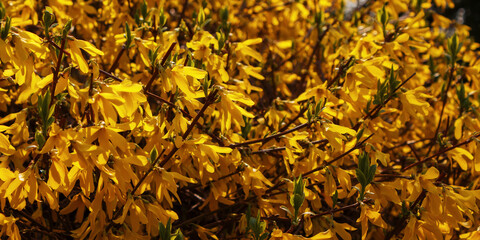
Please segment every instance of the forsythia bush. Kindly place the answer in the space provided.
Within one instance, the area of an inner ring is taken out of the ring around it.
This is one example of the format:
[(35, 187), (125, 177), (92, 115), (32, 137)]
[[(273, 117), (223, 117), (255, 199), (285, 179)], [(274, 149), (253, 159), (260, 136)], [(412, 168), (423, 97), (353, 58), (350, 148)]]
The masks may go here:
[(79, 0), (3, 1), (0, 10), (0, 236), (10, 239), (347, 239), (480, 239), (480, 113), (479, 45), (469, 37), (469, 28), (439, 14), (453, 6), (452, 0), (294, 0), (169, 1), (139, 0)]

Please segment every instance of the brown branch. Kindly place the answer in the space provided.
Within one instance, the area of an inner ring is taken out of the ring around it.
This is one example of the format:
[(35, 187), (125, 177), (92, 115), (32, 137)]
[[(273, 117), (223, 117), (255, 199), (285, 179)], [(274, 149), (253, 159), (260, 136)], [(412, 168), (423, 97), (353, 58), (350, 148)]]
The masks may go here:
[(409, 147), (413, 153), (417, 161), (420, 161), (420, 158), (417, 153), (413, 145), (412, 144), (408, 144)]
[[(368, 140), (374, 135), (372, 134), (366, 138), (360, 142), (359, 142), (353, 147), (347, 151), (336, 157), (332, 160), (328, 162), (327, 162), (323, 165), (311, 170), (307, 172), (302, 174), (304, 177), (309, 175), (320, 170), (321, 170), (327, 166), (330, 165), (335, 162), (347, 155), (353, 151), (359, 148)], [(281, 186), (285, 184), (285, 182), (278, 182), (278, 183), (268, 189), (267, 190), (265, 193), (267, 196), (271, 196), (275, 194), (270, 194), (273, 190), (277, 189)]]
[(345, 68), (348, 67), (353, 59), (353, 56), (351, 56), (347, 61), (347, 62), (343, 64), (341, 62), (339, 69), (336, 74), (334, 78), (328, 82), (327, 87), (327, 89), (334, 83), (338, 81), (338, 78), (339, 80), (342, 74), (343, 74), (345, 70), (349, 70)]
[(412, 144), (415, 144), (420, 142), (429, 141), (432, 139), (430, 138), (422, 138), (424, 139), (420, 139), (415, 141), (407, 141), (396, 145), (392, 147), (389, 147), (385, 148), (385, 151), (391, 151), (397, 148), (405, 146)]
[(162, 59), (161, 64), (163, 66), (164, 66), (168, 58), (171, 54), (173, 50), (174, 47), (176, 46), (177, 42), (173, 42), (170, 46), (169, 48)]
[(66, 55), (69, 57), (72, 55), (64, 49), (63, 49), (50, 39), (47, 39), (48, 42), (55, 48), (61, 51)]
[[(159, 72), (158, 68), (154, 66), (152, 66), (154, 69), (152, 75), (145, 88), (148, 92), (149, 91), (153, 82), (157, 76), (158, 76)], [(163, 57), (161, 62), (161, 66), (164, 66), (168, 58), (172, 52), (174, 48), (177, 43), (175, 42), (173, 42), (170, 46), (169, 48)]]
[(60, 49), (58, 57), (56, 66), (53, 73), (53, 79), (50, 91), (51, 91), (51, 97), (50, 106), (52, 106), (54, 102), (55, 94), (55, 90), (59, 77), (60, 68), (62, 63), (63, 55), (64, 51), (63, 50), (65, 47), (66, 39), (66, 35), (62, 40)]
[(312, 53), (309, 58), (306, 65), (303, 68), (301, 68), (306, 70), (300, 77), (300, 83), (303, 85), (305, 82), (305, 80), (309, 72), (308, 70), (313, 61), (313, 59), (319, 49), (321, 45), (321, 42), (326, 35), (332, 25), (334, 25), (337, 21), (337, 19), (335, 19), (333, 23), (328, 25), (327, 26), (325, 30), (319, 36), (313, 49)]
[[(153, 97), (158, 100), (162, 102), (173, 108), (176, 108), (176, 105), (173, 103), (163, 98), (162, 97), (150, 92), (147, 90), (145, 90), (145, 94), (146, 94)], [(192, 117), (189, 113), (182, 109), (180, 109), (183, 115), (189, 119), (193, 118)]]
[[(89, 104), (87, 101), (87, 105), (85, 108), (85, 114), (82, 115), (81, 122), (82, 120), (82, 123), (86, 116), (87, 118), (87, 125), (89, 125), (93, 124), (94, 120), (93, 111), (91, 108), (90, 102)], [(90, 84), (88, 93), (89, 99), (93, 94), (93, 81), (94, 81), (93, 77), (93, 73), (91, 73), (90, 76)]]
[(306, 108), (302, 108), (296, 116), (290, 121), (279, 130), (281, 132), (287, 130), (290, 125), (292, 124), (301, 117), (302, 117), (304, 113), (308, 110), (308, 107), (304, 107)]
[(180, 26), (182, 18), (183, 19), (185, 15), (185, 14), (188, 4), (189, 0), (185, 0), (182, 7), (182, 12), (180, 14), (178, 22), (177, 28)]
[(99, 72), (107, 76), (108, 77), (109, 77), (117, 81), (118, 81), (122, 82), (123, 80), (119, 78), (104, 70), (100, 69), (99, 68)]
[[(146, 94), (153, 97), (158, 100), (166, 104), (172, 108), (176, 108), (176, 105), (173, 103), (157, 95), (146, 90), (145, 89), (145, 94)], [(222, 146), (224, 146), (224, 144), (222, 140), (217, 136), (216, 135), (204, 130), (203, 127), (203, 125), (197, 122), (197, 127), (207, 134), (208, 135), (214, 140)], [(184, 116), (189, 119), (191, 119), (193, 118), (189, 113), (182, 109), (179, 109)]]
[[(386, 240), (390, 239), (394, 236), (400, 233), (407, 225), (407, 221), (409, 217), (408, 213), (401, 218), (400, 223), (396, 224), (393, 230), (387, 233), (385, 237)], [(421, 193), (417, 198), (411, 206), (410, 204), (409, 210), (410, 212), (414, 212), (417, 206), (419, 206), (425, 198), (427, 192), (424, 188)], [(442, 173), (438, 178), (436, 182), (439, 182), (445, 177), (445, 173)]]
[[(311, 216), (311, 219), (317, 218), (322, 216), (331, 214), (349, 209), (358, 208), (356, 207), (360, 206), (360, 202), (358, 202), (338, 208), (322, 212), (323, 213), (316, 214)], [(368, 203), (373, 201), (373, 199), (366, 199), (361, 202), (363, 203)]]
[(480, 137), (480, 133), (477, 133), (477, 134), (462, 142), (456, 144), (450, 147), (446, 148), (445, 148), (430, 156), (425, 158), (422, 160), (412, 164), (406, 167), (401, 170), (403, 172), (418, 165), (430, 160), (445, 153), (454, 149), (461, 146), (465, 145), (469, 143), (474, 139), (478, 137)]
[(151, 77), (147, 83), (146, 87), (145, 88), (146, 91), (149, 91), (153, 82), (157, 77), (159, 73), (158, 69), (156, 68), (158, 67), (154, 67), (153, 73), (152, 73)]
[(45, 231), (50, 232), (50, 230), (46, 227), (39, 223), (37, 221), (27, 214), (26, 214), (21, 211), (17, 211), (19, 210), (12, 209), (13, 212), (19, 215), (20, 215), (25, 218), (34, 225)]
[(242, 143), (238, 143), (229, 145), (228, 147), (232, 148), (236, 148), (245, 146), (256, 143), (263, 142), (263, 143), (267, 142), (272, 139), (277, 138), (284, 135), (297, 131), (305, 127), (307, 127), (312, 123), (305, 123), (297, 126), (288, 130), (280, 132), (276, 134), (271, 135), (264, 138), (258, 139), (249, 140)]
[(303, 174), (303, 176), (306, 176), (311, 174), (322, 169), (327, 166), (337, 161), (351, 153), (353, 151), (359, 148), (374, 135), (373, 132), (372, 134), (360, 142), (359, 142), (353, 147), (347, 151), (336, 157), (332, 160), (327, 162), (323, 165), (314, 169), (311, 170)]
[(427, 152), (427, 156), (431, 151), (434, 145), (435, 140), (439, 132), (440, 127), (446, 105), (448, 93), (449, 89), (450, 89), (451, 83), (454, 77), (454, 74), (455, 66), (451, 67), (449, 77), (445, 91), (442, 97), (442, 107), (436, 129), (434, 134), (432, 138), (432, 143), (429, 148)]
[(411, 179), (415, 179), (411, 176), (407, 176), (394, 174), (375, 174), (375, 177), (378, 178), (396, 178)]
[(126, 49), (127, 46), (122, 46), (122, 47), (120, 51), (114, 60), (114, 61), (109, 70), (107, 71), (111, 73), (118, 67), (118, 66), (120, 59), (124, 53)]
[[(214, 89), (207, 97), (205, 103), (202, 108), (194, 118), (184, 134), (183, 133), (182, 139), (185, 140), (193, 129), (196, 124), (207, 108), (208, 106), (214, 102), (218, 91), (218, 89)], [(176, 152), (179, 149), (175, 146), (169, 154), (160, 162), (159, 167), (163, 167)]]
[(382, 108), (394, 97), (394, 93), (397, 91), (406, 83), (416, 75), (416, 73), (414, 73), (409, 77), (396, 88), (395, 89), (391, 95), (381, 104), (377, 105), (371, 110), (362, 118), (364, 120), (359, 120), (355, 126), (351, 129), (358, 130), (361, 124), (366, 120), (370, 118), (370, 119), (374, 119), (375, 117)]
[[(37, 227), (38, 227), (37, 231), (38, 231), (49, 236), (54, 238), (55, 239), (64, 239), (64, 238), (69, 236), (70, 235), (66, 232), (58, 232), (58, 230), (55, 230), (53, 231), (49, 229), (45, 226), (41, 224), (34, 219), (29, 215), (21, 211), (13, 209), (11, 209), (13, 213), (17, 214), (26, 219), (31, 223)], [(64, 237), (59, 237), (58, 234), (62, 235)]]
[[(218, 91), (218, 89), (214, 89), (207, 97), (205, 103), (202, 108), (197, 115), (192, 121), (188, 127), (186, 131), (182, 136), (182, 139), (185, 140), (193, 129), (196, 124), (201, 116), (208, 106), (214, 102)], [(148, 176), (155, 168), (155, 167), (163, 155), (164, 154), (159, 154), (157, 158), (153, 161), (149, 169), (134, 187), (131, 192), (133, 196), (135, 193)], [(162, 167), (170, 160), (179, 149), (174, 144), (174, 147), (166, 157), (160, 162), (159, 166)], [(120, 213), (123, 212), (123, 206), (115, 212), (112, 218), (106, 228), (107, 233), (113, 225), (113, 220), (119, 217)]]
[(198, 184), (192, 185), (182, 188), (183, 189), (194, 189), (203, 186), (208, 186), (208, 185), (222, 180), (226, 178), (230, 177), (239, 173), (243, 171), (245, 169), (238, 167), (237, 168), (235, 171), (228, 174), (220, 177), (217, 179), (208, 181), (206, 184)]
[(245, 201), (241, 201), (229, 206), (223, 207), (213, 211), (208, 211), (202, 214), (195, 217), (191, 218), (179, 223), (173, 225), (173, 227), (178, 229), (179, 228), (183, 226), (194, 222), (208, 216), (215, 214), (219, 212), (228, 210), (232, 208), (238, 207), (238, 206), (246, 203), (247, 201), (246, 199)]
[(255, 151), (251, 152), (252, 156), (254, 154), (265, 154), (263, 153), (267, 154), (271, 152), (273, 152), (282, 151), (286, 149), (286, 147), (275, 147), (277, 148), (262, 149)]
[[(392, 237), (400, 233), (407, 225), (407, 221), (409, 217), (409, 214), (406, 214), (401, 218), (400, 223), (395, 225), (394, 229), (392, 231), (388, 232), (384, 239), (388, 240), (392, 238)], [(422, 202), (425, 197), (426, 197), (426, 192), (428, 192), (424, 189), (419, 196), (411, 206), (410, 205), (409, 211), (414, 211), (415, 207), (421, 202)]]
[[(286, 147), (275, 147), (277, 148), (262, 149), (255, 151), (251, 152), (251, 154), (261, 154), (265, 153), (267, 154), (271, 152), (282, 151), (286, 149)], [(313, 144), (311, 145), (320, 144), (324, 144), (319, 146), (320, 147), (321, 147), (325, 144), (329, 142), (328, 141), (327, 139), (321, 139), (323, 140), (319, 140), (313, 141), (309, 143), (300, 143), (300, 145), (304, 145)]]

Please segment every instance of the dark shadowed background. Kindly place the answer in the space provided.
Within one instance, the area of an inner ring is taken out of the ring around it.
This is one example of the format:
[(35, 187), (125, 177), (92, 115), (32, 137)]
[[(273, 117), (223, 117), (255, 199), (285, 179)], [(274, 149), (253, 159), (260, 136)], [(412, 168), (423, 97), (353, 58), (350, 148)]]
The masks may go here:
[(480, 41), (480, 0), (454, 0), (455, 8), (447, 10), (445, 13), (450, 19), (455, 19), (461, 23), (461, 21), (472, 28), (471, 32), (471, 36), (478, 42)]

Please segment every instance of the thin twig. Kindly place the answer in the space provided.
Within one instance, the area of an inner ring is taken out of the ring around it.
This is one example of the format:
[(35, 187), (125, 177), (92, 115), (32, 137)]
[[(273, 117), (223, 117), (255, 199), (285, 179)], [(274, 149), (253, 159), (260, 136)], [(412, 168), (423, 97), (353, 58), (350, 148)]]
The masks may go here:
[(226, 175), (222, 176), (217, 179), (206, 182), (206, 184), (200, 184), (190, 185), (183, 188), (181, 189), (193, 189), (204, 186), (208, 186), (213, 183), (220, 181), (226, 178), (230, 177), (239, 173), (243, 171), (244, 169), (239, 167), (233, 172)]
[(182, 11), (179, 17), (178, 23), (177, 27), (179, 27), (181, 23), (181, 20), (184, 18), (185, 14), (188, 4), (189, 0), (185, 0), (182, 7)]
[(55, 94), (55, 90), (59, 77), (60, 68), (62, 63), (63, 55), (64, 51), (63, 50), (65, 47), (66, 39), (66, 35), (62, 40), (60, 49), (58, 57), (56, 66), (53, 73), (53, 79), (50, 91), (51, 91), (51, 97), (50, 106), (52, 106), (54, 102)]
[[(385, 239), (388, 240), (392, 238), (394, 236), (400, 233), (407, 225), (407, 221), (410, 216), (408, 213), (401, 218), (400, 222), (395, 225), (394, 229), (386, 234)], [(411, 212), (415, 212), (416, 207), (420, 205), (425, 198), (427, 192), (424, 188), (421, 193), (417, 198), (411, 206), (410, 204), (409, 211)], [(435, 182), (439, 182), (445, 177), (445, 173), (442, 173)]]
[[(215, 89), (207, 96), (206, 101), (202, 108), (195, 117), (185, 132), (182, 137), (183, 140), (185, 140), (193, 129), (194, 127), (209, 105), (213, 103), (216, 97), (217, 91), (218, 93), (218, 89)], [(163, 167), (176, 152), (179, 149), (175, 146), (169, 154), (160, 162), (159, 167)]]
[(26, 214), (21, 211), (17, 211), (19, 210), (12, 209), (13, 212), (19, 215), (20, 215), (25, 218), (34, 225), (45, 231), (50, 232), (50, 230), (46, 227), (39, 223), (37, 221), (27, 214)]
[[(203, 125), (197, 122), (197, 127), (202, 130), (202, 131), (208, 135), (219, 144), (222, 146), (224, 146), (224, 144), (222, 140), (217, 136), (214, 134), (207, 131), (203, 128)], [(153, 97), (158, 100), (168, 105), (172, 108), (176, 108), (176, 105), (173, 103), (157, 95), (146, 90), (145, 89), (145, 94), (146, 94)], [(179, 109), (184, 116), (189, 119), (191, 119), (193, 118), (189, 113), (182, 109)]]
[[(255, 151), (251, 152), (250, 154), (262, 154), (266, 153), (267, 154), (271, 152), (273, 152), (282, 151), (286, 149), (286, 147), (277, 147), (275, 148), (262, 149)], [(305, 145), (313, 144), (311, 145), (320, 144), (324, 144), (328, 143), (328, 139), (323, 139), (319, 140), (313, 141), (309, 143), (304, 143), (300, 142), (300, 146)], [(318, 147), (322, 147), (324, 145), (321, 145)]]
[(407, 146), (405, 145), (415, 144), (420, 142), (429, 141), (432, 139), (430, 138), (422, 138), (424, 139), (420, 139), (415, 141), (407, 141), (396, 145), (392, 147), (388, 147), (383, 150), (386, 152), (391, 151), (397, 148)]
[(322, 169), (331, 164), (337, 161), (351, 153), (353, 151), (359, 148), (374, 135), (373, 132), (372, 134), (360, 142), (359, 142), (353, 147), (347, 151), (336, 157), (330, 161), (326, 162), (325, 164), (321, 166), (311, 170), (303, 174), (303, 176), (306, 176), (311, 174)]
[(337, 21), (337, 19), (335, 19), (333, 23), (326, 26), (326, 28), (319, 36), (317, 41), (308, 60), (306, 65), (301, 69), (303, 69), (307, 70), (303, 73), (301, 74), (300, 79), (300, 83), (303, 84), (305, 83), (305, 80), (308, 74), (310, 66), (312, 64), (314, 56), (315, 56), (321, 45), (321, 42), (326, 35), (329, 31), (331, 26), (335, 24)]
[(417, 153), (413, 145), (412, 144), (408, 144), (409, 147), (413, 153), (417, 161), (420, 161), (420, 158)]
[(62, 235), (64, 237), (68, 237), (69, 235), (68, 233), (64, 232), (58, 232), (57, 230), (53, 231), (52, 231), (43, 225), (38, 222), (30, 216), (22, 211), (12, 209), (13, 213), (17, 214), (26, 219), (31, 223), (39, 228), (43, 234), (47, 234), (48, 236), (53, 237), (56, 239), (63, 239), (58, 237), (60, 236), (56, 235), (58, 234)]
[(255, 139), (243, 142), (244, 143), (238, 143), (229, 145), (228, 147), (232, 148), (236, 148), (245, 146), (256, 143), (263, 142), (267, 142), (272, 139), (277, 138), (284, 135), (297, 131), (303, 128), (307, 127), (312, 123), (305, 123), (297, 126), (288, 130), (275, 134), (268, 136), (264, 138), (259, 139)]
[[(163, 98), (162, 97), (150, 92), (147, 90), (145, 90), (145, 94), (146, 94), (153, 97), (161, 102), (166, 104), (173, 108), (176, 108), (176, 105), (173, 103)], [(180, 109), (180, 110), (185, 117), (189, 119), (193, 118), (192, 117), (189, 113), (182, 109)]]
[(437, 137), (441, 124), (444, 112), (446, 105), (448, 94), (448, 92), (450, 88), (454, 73), (455, 67), (451, 67), (449, 77), (447, 84), (447, 86), (442, 97), (442, 107), (436, 129), (432, 139), (433, 140), (427, 152), (427, 155), (429, 155), (434, 145), (433, 143), (436, 141), (434, 141)]
[(411, 179), (415, 179), (411, 176), (407, 176), (394, 174), (375, 174), (375, 177), (378, 178), (396, 178)]
[(467, 144), (474, 140), (475, 138), (480, 137), (480, 133), (477, 133), (477, 134), (462, 142), (456, 144), (450, 147), (446, 148), (445, 148), (430, 156), (425, 158), (422, 160), (409, 165), (401, 170), (403, 172), (418, 165), (430, 160), (447, 152), (452, 150), (456, 148)]
[(114, 61), (109, 70), (107, 71), (110, 73), (114, 72), (114, 71), (118, 66), (120, 59), (124, 53), (126, 49), (126, 46), (122, 46), (122, 47), (120, 51), (114, 60)]
[[(386, 234), (385, 239), (385, 240), (389, 240), (390, 239), (394, 236), (401, 232), (406, 226), (407, 225), (407, 221), (410, 215), (408, 213), (401, 218), (400, 223), (395, 225), (394, 229)], [(426, 196), (427, 191), (424, 189), (423, 189), (420, 195), (410, 207), (409, 210), (413, 212), (417, 205), (423, 201)]]
[[(371, 138), (374, 134), (372, 134), (366, 138), (360, 142), (359, 142), (353, 147), (347, 151), (336, 157), (332, 160), (318, 167), (307, 172), (302, 174), (305, 177), (315, 172), (319, 171), (323, 169), (327, 166), (339, 160), (353, 151), (361, 147), (365, 142)], [(276, 189), (285, 184), (285, 182), (278, 182), (278, 183), (268, 189), (265, 193), (267, 196), (271, 196), (275, 194), (270, 194), (272, 191)]]
[(377, 105), (371, 110), (360, 120), (357, 123), (352, 129), (357, 130), (358, 130), (361, 124), (366, 120), (370, 118), (373, 119), (384, 106), (394, 97), (394, 93), (397, 91), (406, 83), (416, 75), (416, 73), (414, 73), (409, 77), (396, 88), (395, 89), (389, 97), (381, 104)]
[[(148, 92), (149, 91), (153, 82), (158, 75), (159, 73), (159, 71), (157, 67), (153, 66), (154, 68), (152, 75), (145, 88)], [(174, 48), (177, 43), (175, 42), (173, 42), (170, 46), (169, 48), (163, 57), (161, 62), (161, 66), (164, 66), (168, 58), (171, 54)]]
[(346, 69), (344, 68), (348, 67), (353, 59), (353, 56), (351, 56), (347, 61), (347, 62), (343, 64), (341, 62), (340, 65), (339, 70), (337, 72), (334, 78), (328, 82), (327, 87), (327, 89), (330, 88), (331, 85), (339, 80), (342, 74), (343, 74)]
[(188, 224), (193, 223), (198, 220), (203, 218), (217, 213), (222, 211), (226, 211), (232, 208), (235, 208), (239, 206), (248, 202), (248, 198), (247, 200), (236, 202), (238, 203), (229, 206), (223, 207), (213, 211), (208, 211), (202, 214), (184, 221), (173, 225), (177, 229), (183, 226)]
[[(218, 89), (214, 89), (207, 97), (205, 103), (202, 108), (197, 115), (192, 121), (188, 127), (185, 133), (182, 135), (182, 139), (185, 140), (193, 129), (196, 124), (200, 118), (203, 114), (203, 113), (210, 104), (214, 102), (218, 91)], [(150, 168), (138, 182), (131, 191), (132, 195), (136, 194), (135, 193), (151, 172), (155, 169), (157, 164), (160, 160), (163, 154), (159, 154), (157, 158), (153, 161)], [(179, 149), (174, 144), (174, 147), (166, 157), (160, 162), (159, 166), (162, 167), (170, 160)], [(107, 233), (113, 225), (113, 219), (117, 218), (123, 210), (123, 206), (115, 212), (109, 223), (106, 228)]]
[(302, 108), (296, 116), (290, 121), (282, 127), (279, 131), (281, 132), (287, 130), (290, 125), (292, 124), (301, 117), (302, 117), (304, 113), (308, 110), (308, 107), (304, 107), (306, 108)]
[(117, 81), (118, 81), (122, 82), (123, 80), (119, 78), (104, 70), (100, 69), (99, 68), (99, 72), (107, 76), (108, 77), (109, 77)]
[(72, 55), (64, 49), (63, 49), (50, 39), (47, 39), (48, 42), (55, 48), (61, 51), (66, 55), (69, 57)]
[[(322, 212), (323, 213), (316, 214), (311, 216), (310, 218), (313, 219), (326, 215), (327, 215), (342, 211), (349, 209), (357, 208), (360, 204), (361, 202), (357, 202), (355, 203), (338, 208)], [(373, 201), (373, 199), (366, 199), (362, 201), (362, 203), (368, 203)]]

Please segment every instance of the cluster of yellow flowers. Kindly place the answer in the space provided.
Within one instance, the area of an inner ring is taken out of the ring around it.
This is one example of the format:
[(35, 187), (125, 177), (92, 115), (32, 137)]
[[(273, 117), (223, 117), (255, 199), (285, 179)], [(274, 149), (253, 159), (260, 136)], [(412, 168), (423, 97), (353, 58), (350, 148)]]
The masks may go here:
[(244, 0), (218, 1), (92, 0), (1, 0), (0, 13), (0, 235), (13, 239), (256, 239), (449, 239), (455, 236), (465, 239), (480, 238), (480, 189), (480, 113), (479, 45), (470, 38), (468, 28), (439, 14), (453, 5), (452, 0), (270, 0), (266, 1)]

